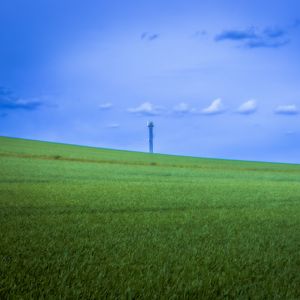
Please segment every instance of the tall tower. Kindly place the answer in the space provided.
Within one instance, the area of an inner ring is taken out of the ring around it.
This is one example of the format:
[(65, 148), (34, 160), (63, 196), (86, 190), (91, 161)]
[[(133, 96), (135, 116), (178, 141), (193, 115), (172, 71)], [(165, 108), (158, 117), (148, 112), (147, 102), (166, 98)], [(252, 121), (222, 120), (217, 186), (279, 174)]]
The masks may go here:
[(151, 121), (149, 121), (147, 125), (149, 129), (149, 152), (152, 153), (153, 153), (153, 133), (154, 123)]

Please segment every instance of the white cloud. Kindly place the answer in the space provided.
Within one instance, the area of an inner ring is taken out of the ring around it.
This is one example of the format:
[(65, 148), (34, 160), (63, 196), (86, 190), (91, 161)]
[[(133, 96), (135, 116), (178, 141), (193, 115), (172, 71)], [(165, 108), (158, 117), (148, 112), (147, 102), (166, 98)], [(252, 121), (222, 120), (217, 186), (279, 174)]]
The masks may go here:
[(286, 131), (285, 134), (285, 135), (289, 136), (294, 135), (298, 132), (291, 130), (290, 131)]
[(280, 105), (275, 109), (275, 113), (280, 114), (292, 115), (300, 113), (299, 112), (297, 106), (293, 104), (289, 105)]
[(121, 127), (120, 126), (120, 124), (116, 123), (109, 123), (111, 124), (107, 124), (106, 127), (107, 128), (113, 129)]
[(113, 104), (112, 106), (112, 103), (108, 102), (104, 103), (100, 104), (99, 103), (98, 108), (104, 110), (112, 108)]
[(237, 110), (238, 113), (243, 114), (252, 114), (256, 112), (257, 108), (257, 104), (256, 100), (249, 100), (240, 105), (238, 109)]
[(160, 106), (153, 105), (153, 104), (149, 102), (145, 102), (140, 105), (134, 108), (129, 108), (127, 111), (131, 113), (134, 113), (142, 115), (158, 115), (162, 113), (163, 112), (163, 108)]
[(185, 102), (182, 102), (178, 104), (173, 108), (173, 112), (182, 114), (187, 113), (195, 112), (195, 109), (190, 107), (190, 105), (189, 104)]
[(224, 111), (224, 107), (221, 99), (219, 98), (215, 100), (207, 107), (205, 108), (200, 112), (203, 114), (210, 115), (222, 113)]

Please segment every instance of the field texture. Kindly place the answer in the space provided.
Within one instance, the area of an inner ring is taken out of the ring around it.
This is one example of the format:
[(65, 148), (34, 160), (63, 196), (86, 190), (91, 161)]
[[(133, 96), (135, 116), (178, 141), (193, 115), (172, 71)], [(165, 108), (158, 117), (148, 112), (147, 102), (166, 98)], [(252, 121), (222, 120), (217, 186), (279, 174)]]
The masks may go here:
[(0, 139), (0, 299), (28, 298), (79, 299), (248, 299), (300, 299), (300, 165), (257, 163), (206, 159), (126, 152), (6, 138)]

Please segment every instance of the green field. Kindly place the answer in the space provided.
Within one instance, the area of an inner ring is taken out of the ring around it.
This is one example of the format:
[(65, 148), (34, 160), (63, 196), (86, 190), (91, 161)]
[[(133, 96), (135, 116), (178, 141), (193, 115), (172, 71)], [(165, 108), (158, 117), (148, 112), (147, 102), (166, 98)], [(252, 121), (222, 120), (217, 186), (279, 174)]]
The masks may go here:
[(300, 165), (262, 163), (193, 158), (110, 150), (0, 137), (0, 299), (30, 298), (75, 299), (255, 299), (300, 299)]

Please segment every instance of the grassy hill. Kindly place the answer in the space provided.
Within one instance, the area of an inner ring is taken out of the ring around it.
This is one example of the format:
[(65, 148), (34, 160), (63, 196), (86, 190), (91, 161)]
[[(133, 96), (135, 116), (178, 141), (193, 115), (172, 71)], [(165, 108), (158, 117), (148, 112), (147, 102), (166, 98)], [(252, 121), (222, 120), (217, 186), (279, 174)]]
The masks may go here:
[(156, 299), (231, 299), (300, 299), (300, 165), (278, 164), (208, 159), (128, 152), (0, 137), (0, 298), (62, 298), (75, 299), (90, 298), (131, 299), (135, 298)]

